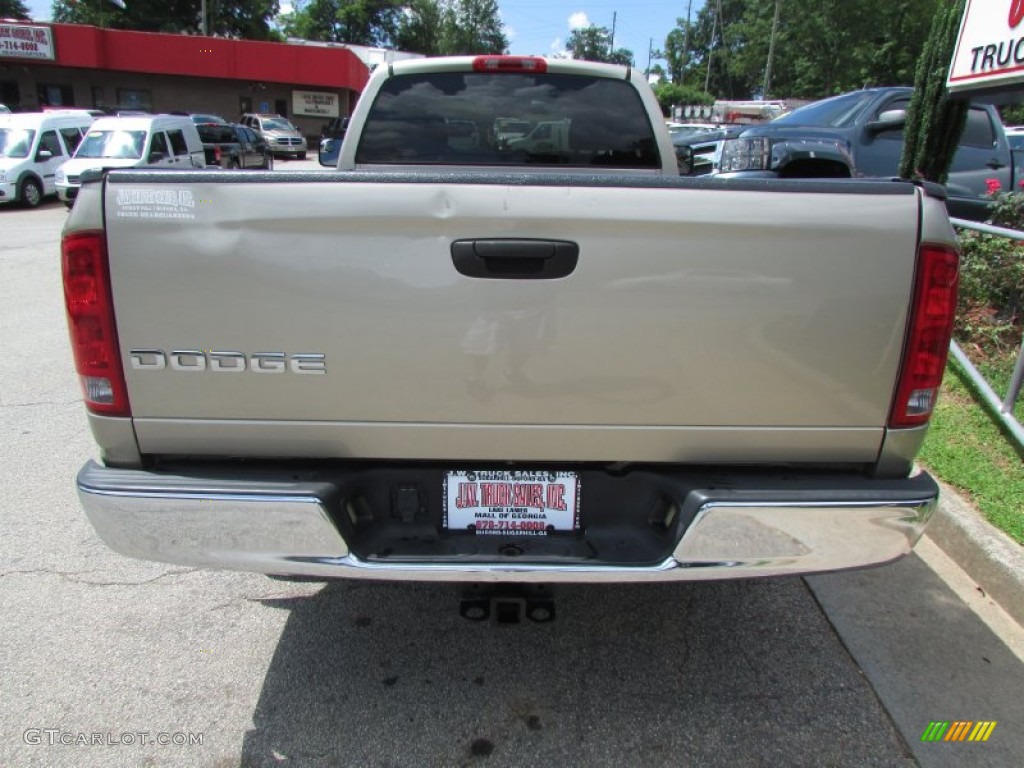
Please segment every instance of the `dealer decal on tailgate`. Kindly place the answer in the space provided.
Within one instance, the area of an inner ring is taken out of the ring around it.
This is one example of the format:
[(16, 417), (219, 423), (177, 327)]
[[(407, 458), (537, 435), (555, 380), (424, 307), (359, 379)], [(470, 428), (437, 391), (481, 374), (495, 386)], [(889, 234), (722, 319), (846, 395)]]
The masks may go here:
[(445, 528), (452, 530), (471, 530), (478, 534), (517, 535), (545, 535), (552, 531), (574, 531), (579, 529), (580, 483), (578, 473), (565, 471), (449, 471), (445, 477)]

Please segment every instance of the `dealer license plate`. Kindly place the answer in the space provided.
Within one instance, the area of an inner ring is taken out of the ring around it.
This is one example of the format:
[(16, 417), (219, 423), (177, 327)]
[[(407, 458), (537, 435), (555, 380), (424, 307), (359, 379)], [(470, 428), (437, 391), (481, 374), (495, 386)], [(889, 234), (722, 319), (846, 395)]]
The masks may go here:
[(546, 471), (472, 470), (474, 471), (447, 471), (445, 479), (445, 527), (450, 530), (467, 530), (480, 534), (505, 535), (544, 535), (556, 531), (574, 531), (579, 529), (580, 479), (575, 471)]

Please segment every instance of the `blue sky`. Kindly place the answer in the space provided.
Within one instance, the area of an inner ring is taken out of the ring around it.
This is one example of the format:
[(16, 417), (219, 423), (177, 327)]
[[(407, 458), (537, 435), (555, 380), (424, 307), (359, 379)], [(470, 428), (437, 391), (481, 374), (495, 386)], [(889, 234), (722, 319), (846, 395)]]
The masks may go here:
[[(647, 67), (648, 53), (651, 37), (655, 50), (663, 47), (665, 36), (675, 27), (677, 18), (686, 18), (688, 0), (675, 0), (671, 3), (652, 0), (633, 2), (606, 0), (599, 2), (577, 2), (562, 0), (499, 0), (499, 6), (511, 44), (511, 53), (548, 55), (563, 48), (572, 28), (591, 24), (612, 29), (615, 15), (615, 47), (633, 50), (637, 66), (643, 68)], [(703, 0), (693, 0), (693, 17), (703, 4)]]
[[(633, 2), (618, 0), (601, 0), (597, 2), (578, 2), (574, 0), (497, 0), (511, 43), (510, 52), (518, 54), (548, 55), (562, 50), (572, 28), (592, 24), (612, 29), (615, 13), (615, 47), (633, 50), (637, 66), (643, 68), (647, 66), (649, 45), (652, 38), (655, 50), (663, 46), (665, 36), (675, 25), (677, 18), (685, 18), (689, 0), (660, 1), (656, 0), (640, 0)], [(26, 0), (26, 4), (36, 20), (49, 19), (51, 0)], [(692, 0), (693, 14), (704, 4), (704, 0)], [(288, 0), (281, 0), (282, 7)]]

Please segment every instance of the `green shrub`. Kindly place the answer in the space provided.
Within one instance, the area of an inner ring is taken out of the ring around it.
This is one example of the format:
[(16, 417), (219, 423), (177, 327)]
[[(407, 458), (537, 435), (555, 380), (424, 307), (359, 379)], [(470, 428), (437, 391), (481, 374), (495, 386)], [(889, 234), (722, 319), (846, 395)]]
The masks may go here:
[[(960, 294), (955, 337), (964, 345), (980, 353), (982, 360), (994, 363), (1008, 355), (1015, 355), (1021, 341), (1022, 321), (1022, 300), (1024, 296), (1024, 242), (968, 230), (961, 233), (960, 240), (962, 254), (961, 263)], [(990, 180), (990, 194), (994, 203), (990, 224), (1024, 232), (1024, 193), (1000, 191), (997, 181)]]

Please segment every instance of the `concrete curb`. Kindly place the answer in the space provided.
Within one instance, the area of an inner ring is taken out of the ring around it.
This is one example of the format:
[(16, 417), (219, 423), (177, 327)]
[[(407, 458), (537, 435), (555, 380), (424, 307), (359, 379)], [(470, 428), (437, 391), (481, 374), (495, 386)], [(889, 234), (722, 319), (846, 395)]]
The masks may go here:
[(993, 599), (1019, 624), (1024, 626), (1024, 548), (985, 520), (975, 508), (952, 488), (940, 482), (941, 491), (939, 503), (925, 534), (952, 559)]

